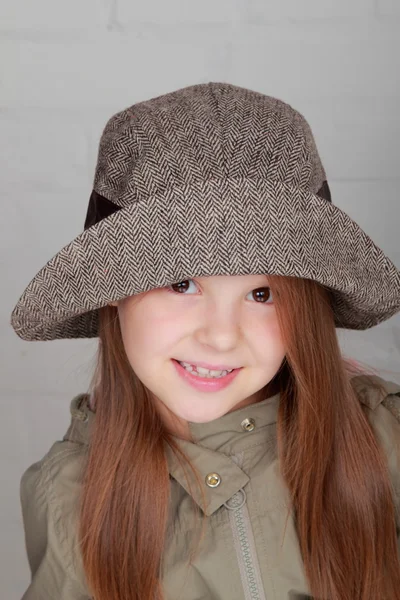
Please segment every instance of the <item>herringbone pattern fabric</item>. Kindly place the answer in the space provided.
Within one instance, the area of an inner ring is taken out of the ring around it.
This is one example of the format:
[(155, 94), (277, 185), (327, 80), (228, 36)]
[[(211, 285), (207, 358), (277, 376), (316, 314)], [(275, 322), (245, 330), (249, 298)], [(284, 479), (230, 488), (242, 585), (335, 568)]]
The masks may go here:
[(189, 278), (213, 275), (269, 273), (312, 279), (331, 289), (336, 326), (351, 329), (367, 329), (389, 318), (400, 310), (400, 273), (389, 259), (348, 215), (318, 193), (327, 179), (311, 130), (304, 117), (283, 101), (260, 93), (224, 83), (210, 83), (191, 86), (135, 105), (114, 115), (107, 124), (101, 138), (94, 184), (94, 191), (115, 205), (114, 214), (100, 218), (50, 260), (29, 284), (13, 311), (11, 322), (17, 334), (26, 341), (98, 336), (98, 308), (111, 301)]

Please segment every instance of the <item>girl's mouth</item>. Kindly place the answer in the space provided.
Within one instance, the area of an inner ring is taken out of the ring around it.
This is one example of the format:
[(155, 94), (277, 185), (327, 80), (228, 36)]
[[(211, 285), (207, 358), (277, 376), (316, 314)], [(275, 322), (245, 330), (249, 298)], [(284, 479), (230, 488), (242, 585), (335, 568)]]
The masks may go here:
[(213, 377), (211, 376), (203, 376), (200, 374), (194, 374), (182, 366), (179, 361), (172, 359), (172, 360), (178, 373), (186, 383), (190, 384), (193, 387), (201, 391), (218, 391), (228, 386), (236, 377), (242, 369), (235, 369), (228, 373)]

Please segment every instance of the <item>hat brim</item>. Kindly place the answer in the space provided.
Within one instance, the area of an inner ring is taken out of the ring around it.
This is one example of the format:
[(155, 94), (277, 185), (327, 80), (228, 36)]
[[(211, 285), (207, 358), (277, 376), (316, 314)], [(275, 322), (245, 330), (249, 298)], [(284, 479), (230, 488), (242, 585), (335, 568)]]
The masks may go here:
[(360, 227), (344, 211), (309, 191), (279, 182), (262, 179), (229, 178), (194, 182), (129, 205), (89, 228), (58, 252), (35, 276), (22, 294), (11, 315), (11, 324), (18, 336), (25, 340), (40, 341), (67, 338), (90, 338), (98, 336), (98, 309), (112, 301), (190, 278), (217, 275), (272, 274), (312, 279), (331, 289), (336, 328), (363, 330), (385, 321), (400, 310), (400, 272), (393, 263)]

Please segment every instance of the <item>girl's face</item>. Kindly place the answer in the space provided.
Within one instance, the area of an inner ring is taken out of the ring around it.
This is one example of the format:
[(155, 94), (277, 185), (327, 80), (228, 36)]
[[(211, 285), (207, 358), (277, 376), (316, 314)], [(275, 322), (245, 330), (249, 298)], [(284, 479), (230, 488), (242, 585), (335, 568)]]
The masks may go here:
[[(134, 372), (153, 395), (161, 416), (172, 432), (186, 438), (188, 433), (188, 422), (208, 422), (232, 411), (263, 399), (262, 390), (275, 376), (285, 356), (273, 298), (266, 275), (241, 275), (201, 277), (177, 283), (165, 288), (159, 288), (112, 303), (118, 310), (125, 351)], [(241, 368), (227, 386), (211, 391), (195, 387), (186, 376), (186, 372), (176, 365), (175, 360), (192, 363), (204, 362), (213, 366), (222, 365), (232, 368)]]

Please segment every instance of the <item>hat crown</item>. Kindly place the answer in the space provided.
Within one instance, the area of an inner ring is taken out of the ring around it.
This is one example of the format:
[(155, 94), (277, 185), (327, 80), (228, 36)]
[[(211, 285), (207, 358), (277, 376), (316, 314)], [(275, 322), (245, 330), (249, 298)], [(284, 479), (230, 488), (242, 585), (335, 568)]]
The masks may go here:
[(93, 188), (96, 192), (122, 208), (151, 196), (163, 194), (172, 187), (190, 185), (200, 181), (231, 178), (270, 179), (317, 193), (326, 178), (311, 129), (304, 117), (286, 102), (264, 94), (230, 84), (210, 82), (187, 87), (136, 104), (116, 114), (107, 122), (100, 141), (98, 158)]

